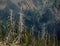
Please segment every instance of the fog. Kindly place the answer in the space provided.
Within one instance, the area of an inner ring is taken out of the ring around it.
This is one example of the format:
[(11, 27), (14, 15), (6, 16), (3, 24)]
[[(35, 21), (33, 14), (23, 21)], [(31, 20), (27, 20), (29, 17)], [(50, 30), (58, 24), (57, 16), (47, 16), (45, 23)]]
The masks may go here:
[[(6, 7), (6, 3), (2, 3), (2, 5), (0, 2), (0, 10), (2, 10)], [(11, 2), (12, 2), (16, 5), (18, 5), (19, 0), (11, 0)]]
[(17, 5), (19, 1), (20, 0), (11, 0), (13, 3)]

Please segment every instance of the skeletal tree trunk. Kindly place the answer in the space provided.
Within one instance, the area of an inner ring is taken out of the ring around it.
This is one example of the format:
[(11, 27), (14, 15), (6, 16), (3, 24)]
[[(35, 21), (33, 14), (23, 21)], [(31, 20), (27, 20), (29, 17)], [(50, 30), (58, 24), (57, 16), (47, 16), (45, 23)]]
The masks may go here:
[(56, 30), (54, 28), (53, 37), (53, 41), (54, 39), (53, 46), (58, 46), (58, 44), (56, 34)]
[(22, 30), (23, 32), (23, 17), (22, 13), (20, 13), (20, 17), (19, 24), (19, 33), (18, 40), (20, 43), (21, 39), (20, 41)]
[(13, 24), (12, 17), (13, 12), (10, 8), (10, 21), (9, 19), (10, 23), (8, 23), (9, 25), (9, 29), (7, 26), (8, 30), (8, 34), (7, 35), (5, 44), (8, 43), (9, 39), (10, 41), (10, 36), (12, 33)]
[(44, 39), (44, 38), (46, 32), (45, 31), (46, 27), (45, 26), (45, 22), (42, 26), (42, 38), (40, 39)]
[(24, 5), (20, 2), (24, 0), (19, 0), (19, 5), (20, 3), (19, 8), (20, 6), (20, 12), (18, 14), (20, 15), (19, 20), (18, 32), (19, 33), (18, 38), (17, 44), (18, 43), (22, 42), (21, 41), (21, 37), (23, 29), (23, 15), (22, 11), (23, 9), (22, 5)]
[(55, 41), (56, 43), (55, 38), (55, 31), (54, 29), (53, 35), (53, 39), (54, 43), (53, 41), (53, 46), (55, 46)]

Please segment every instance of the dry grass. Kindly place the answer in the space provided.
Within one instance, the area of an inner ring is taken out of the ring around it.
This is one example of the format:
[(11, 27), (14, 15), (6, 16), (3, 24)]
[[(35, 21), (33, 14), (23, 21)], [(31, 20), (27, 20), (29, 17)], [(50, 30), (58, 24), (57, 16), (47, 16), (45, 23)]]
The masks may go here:
[[(10, 46), (8, 45), (6, 45), (1, 42), (0, 41), (0, 46)], [(9, 45), (11, 46), (21, 46), (14, 43), (12, 44)]]

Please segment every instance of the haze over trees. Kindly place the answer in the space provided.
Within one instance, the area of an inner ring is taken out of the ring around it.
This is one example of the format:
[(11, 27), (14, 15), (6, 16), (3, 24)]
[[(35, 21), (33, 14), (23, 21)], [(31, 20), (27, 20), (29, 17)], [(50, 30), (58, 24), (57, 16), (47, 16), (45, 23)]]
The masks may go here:
[(60, 34), (60, 5), (59, 0), (44, 0), (46, 1), (42, 0), (19, 0), (18, 4), (16, 6), (14, 3), (10, 2), (8, 3), (7, 8), (1, 11), (0, 9), (0, 45), (3, 46), (8, 46), (6, 45), (11, 46), (16, 46), (14, 45), (19, 46), (60, 46), (60, 41), (59, 37), (60, 39), (59, 35), (60, 36), (59, 32)]

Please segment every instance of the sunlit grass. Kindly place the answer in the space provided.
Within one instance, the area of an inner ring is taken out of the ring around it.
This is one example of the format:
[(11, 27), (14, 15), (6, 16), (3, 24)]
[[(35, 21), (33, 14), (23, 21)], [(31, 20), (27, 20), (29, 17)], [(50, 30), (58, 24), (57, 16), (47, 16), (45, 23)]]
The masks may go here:
[[(48, 36), (46, 41), (46, 38), (45, 38), (41, 40), (41, 38), (39, 37), (34, 37), (34, 33), (31, 29), (29, 33), (26, 31), (26, 29), (22, 32), (21, 39), (20, 43), (15, 43), (17, 42), (13, 43), (14, 39), (12, 36), (10, 39), (10, 41), (8, 41), (7, 45), (12, 46), (49, 46), (47, 45), (52, 46), (53, 46), (54, 42), (54, 40), (52, 36), (51, 39), (49, 39), (48, 40)], [(0, 45), (2, 46), (6, 46), (1, 42)], [(51, 41), (49, 43), (49, 40)], [(55, 42), (56, 42), (56, 41), (55, 40)], [(56, 43), (55, 44), (56, 46)]]

